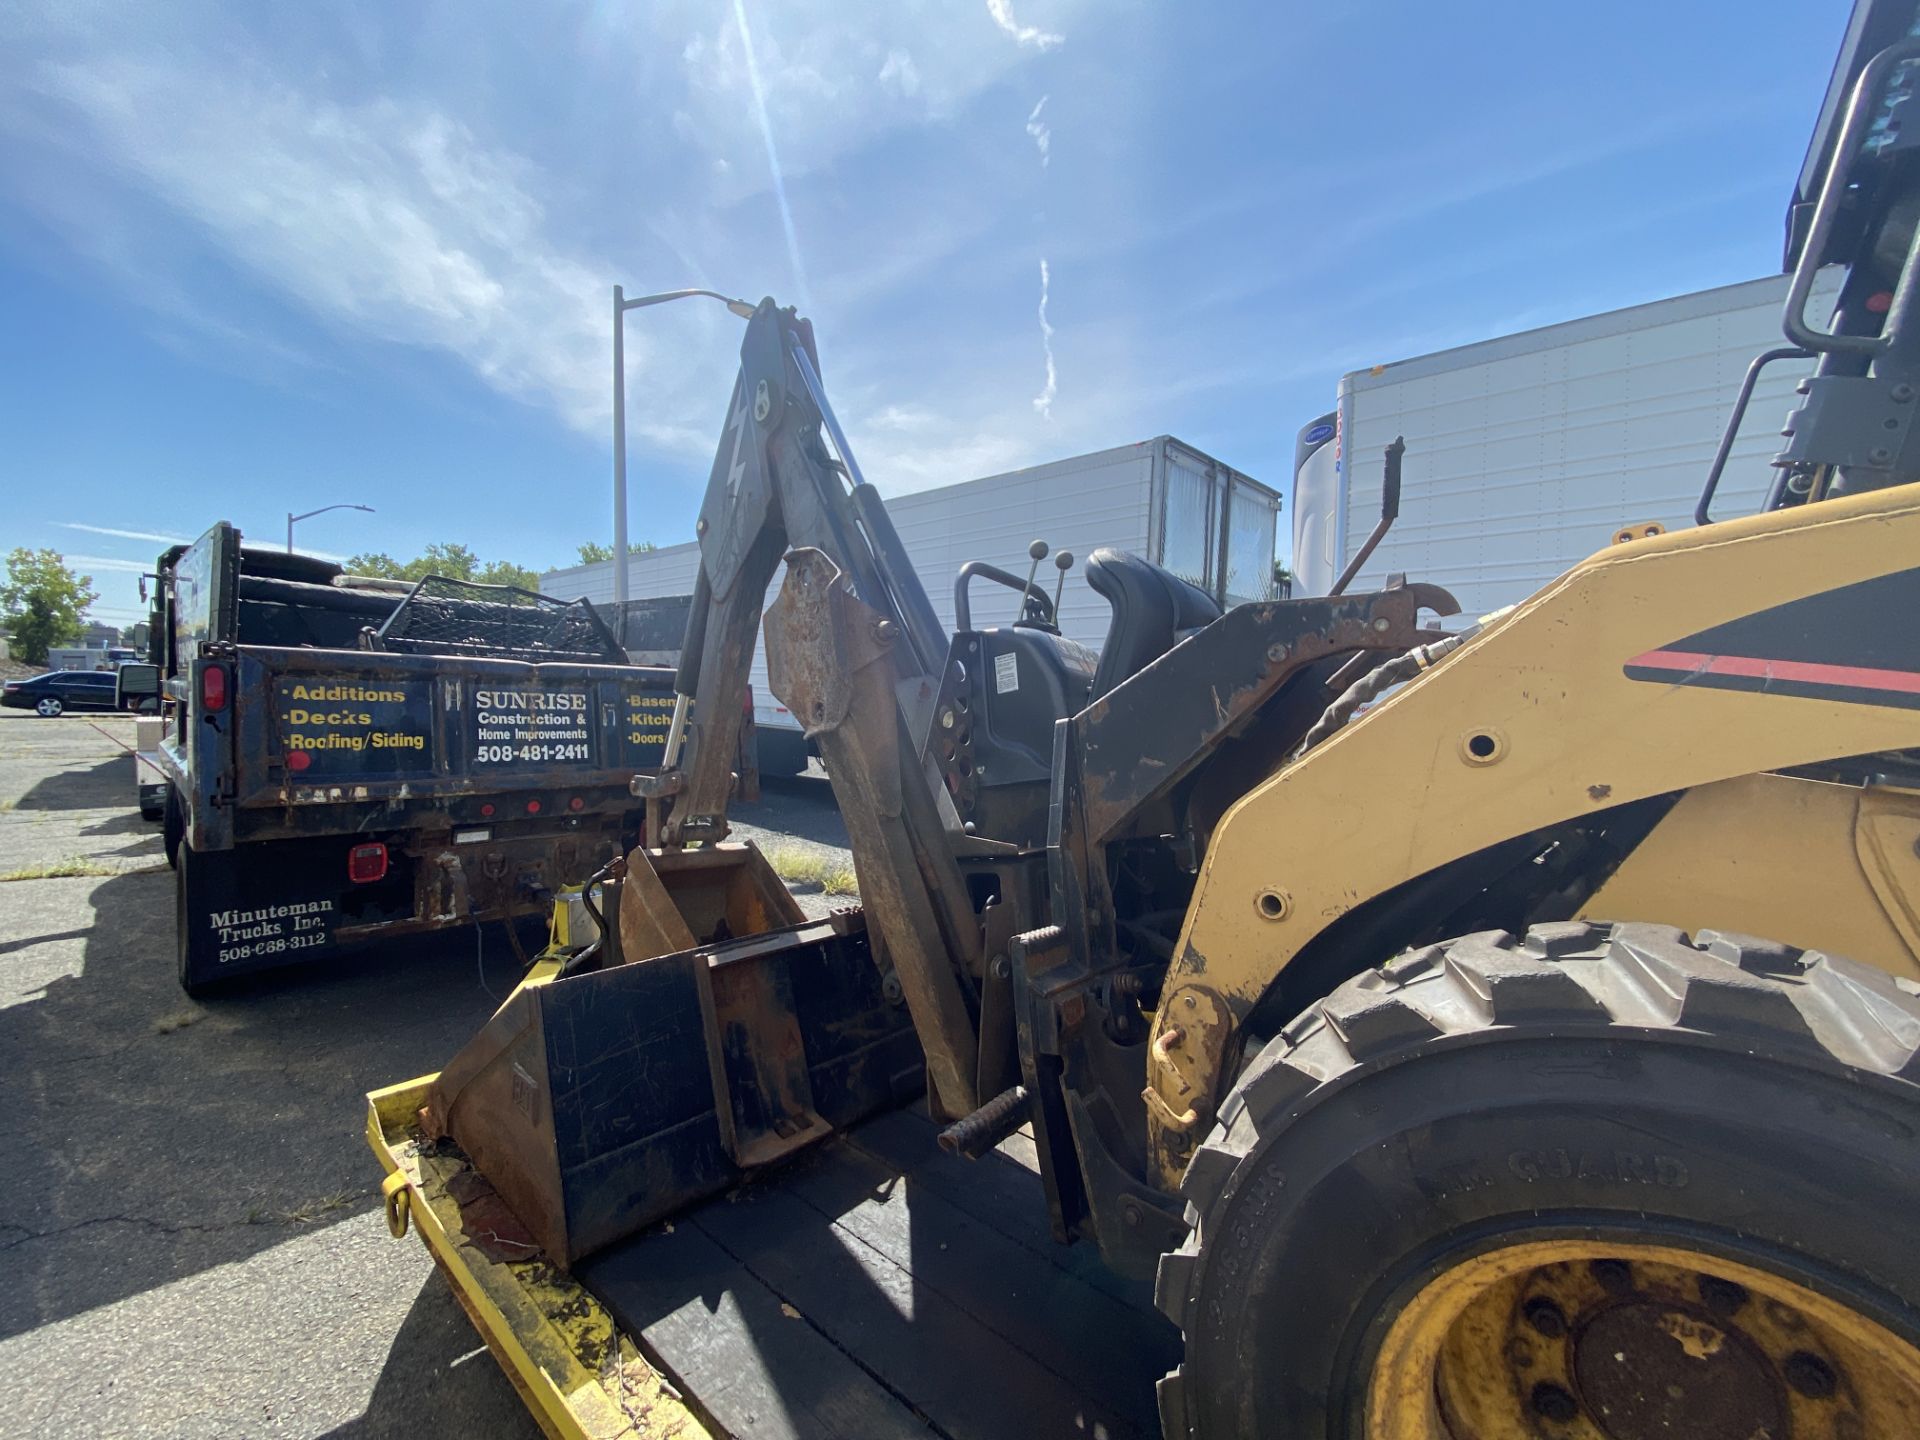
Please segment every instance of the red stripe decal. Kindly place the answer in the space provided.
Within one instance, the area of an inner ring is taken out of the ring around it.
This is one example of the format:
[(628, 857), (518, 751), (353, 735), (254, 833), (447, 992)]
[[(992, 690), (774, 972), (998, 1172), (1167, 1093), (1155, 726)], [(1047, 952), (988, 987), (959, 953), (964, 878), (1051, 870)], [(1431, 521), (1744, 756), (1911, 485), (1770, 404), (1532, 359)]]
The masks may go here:
[(1913, 672), (1790, 660), (1718, 655), (1670, 650), (1653, 650), (1631, 659), (1628, 666), (1669, 671), (1679, 674), (1722, 675), (1828, 685), (1914, 694), (1920, 694), (1920, 675)]

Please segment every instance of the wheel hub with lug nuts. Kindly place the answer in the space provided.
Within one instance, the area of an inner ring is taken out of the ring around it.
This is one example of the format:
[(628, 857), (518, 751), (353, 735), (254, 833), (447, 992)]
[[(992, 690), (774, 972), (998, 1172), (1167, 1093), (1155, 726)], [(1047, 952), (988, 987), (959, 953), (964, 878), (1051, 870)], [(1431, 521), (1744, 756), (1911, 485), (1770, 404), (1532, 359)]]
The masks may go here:
[(1372, 1371), (1366, 1433), (1375, 1440), (1816, 1440), (1861, 1440), (1920, 1433), (1920, 1352), (1864, 1316), (1791, 1280), (1739, 1263), (1668, 1247), (1581, 1242), (1533, 1242), (1482, 1255), (1435, 1276), (1393, 1320)]

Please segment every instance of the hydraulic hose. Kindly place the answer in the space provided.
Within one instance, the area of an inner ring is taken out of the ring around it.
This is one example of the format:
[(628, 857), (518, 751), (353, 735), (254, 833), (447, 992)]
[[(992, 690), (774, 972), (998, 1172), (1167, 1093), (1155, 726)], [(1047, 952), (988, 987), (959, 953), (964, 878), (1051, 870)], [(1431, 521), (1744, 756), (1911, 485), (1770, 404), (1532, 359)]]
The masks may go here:
[(1322, 715), (1308, 731), (1291, 758), (1296, 760), (1346, 725), (1359, 709), (1392, 687), (1410, 680), (1459, 647), (1474, 632), (1469, 630), (1410, 650), (1380, 665), (1355, 682), (1325, 709)]
[[(592, 898), (595, 886), (606, 885), (616, 901), (625, 875), (626, 864), (624, 856), (616, 856), (588, 878), (581, 891), (582, 903), (595, 923), (598, 932), (592, 943), (565, 963), (558, 973), (558, 978), (566, 978), (592, 968), (605, 968), (619, 965), (622, 959), (617, 931), (609, 923)], [(596, 962), (604, 951), (607, 958), (605, 963), (596, 967)], [(617, 904), (610, 904), (608, 908), (615, 911), (617, 921)]]

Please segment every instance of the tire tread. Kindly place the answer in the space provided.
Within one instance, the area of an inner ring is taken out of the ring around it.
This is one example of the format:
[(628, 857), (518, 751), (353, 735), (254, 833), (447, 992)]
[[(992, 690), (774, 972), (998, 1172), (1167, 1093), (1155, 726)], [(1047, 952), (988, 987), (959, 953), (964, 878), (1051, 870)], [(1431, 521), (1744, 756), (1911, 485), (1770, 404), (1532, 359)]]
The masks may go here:
[[(1214, 1129), (1196, 1149), (1181, 1185), (1192, 1227), (1179, 1249), (1162, 1256), (1154, 1290), (1157, 1307), (1184, 1330), (1203, 1283), (1208, 1220), (1229, 1200), (1241, 1162), (1310, 1107), (1315, 1094), (1359, 1068), (1395, 1062), (1438, 1040), (1508, 1027), (1562, 1031), (1684, 1032), (1920, 1084), (1920, 984), (1856, 962), (1732, 932), (1704, 930), (1694, 937), (1667, 925), (1573, 921), (1536, 925), (1520, 936), (1490, 930), (1410, 951), (1348, 980), (1288, 1024), (1247, 1064), (1222, 1105)], [(1184, 1366), (1161, 1381), (1160, 1404), (1168, 1437), (1194, 1434)]]

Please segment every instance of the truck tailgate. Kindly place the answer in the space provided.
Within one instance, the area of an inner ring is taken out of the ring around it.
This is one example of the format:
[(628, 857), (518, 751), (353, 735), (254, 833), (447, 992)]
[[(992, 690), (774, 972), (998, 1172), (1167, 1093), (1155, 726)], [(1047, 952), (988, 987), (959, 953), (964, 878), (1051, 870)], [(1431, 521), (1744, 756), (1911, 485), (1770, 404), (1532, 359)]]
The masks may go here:
[(243, 809), (395, 798), (410, 800), (531, 788), (625, 792), (629, 775), (658, 765), (673, 704), (672, 670), (652, 667), (558, 664), (240, 646), (237, 657), (236, 803)]

